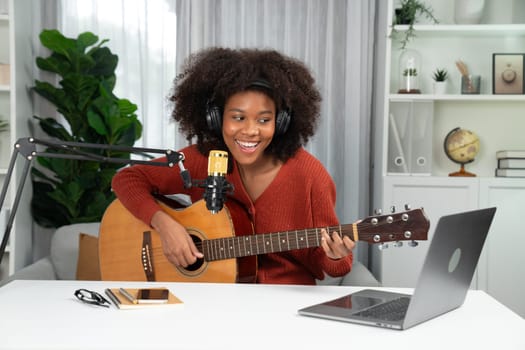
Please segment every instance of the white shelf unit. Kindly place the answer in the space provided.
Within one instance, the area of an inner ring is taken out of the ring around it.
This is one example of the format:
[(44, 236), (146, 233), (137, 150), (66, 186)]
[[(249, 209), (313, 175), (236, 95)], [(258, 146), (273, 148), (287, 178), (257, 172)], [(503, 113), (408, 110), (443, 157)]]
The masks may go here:
[[(401, 51), (398, 37), (407, 31), (407, 26), (395, 26), (396, 33), (391, 34), (395, 0), (389, 0), (384, 27), (384, 81), (378, 83), (384, 86), (377, 104), (377, 122), (376, 143), (379, 148), (375, 153), (374, 204), (376, 208), (402, 207), (406, 204), (416, 207), (424, 207), (431, 220), (430, 240), (437, 220), (442, 215), (496, 205), (498, 209), (472, 287), (483, 289), (525, 318), (525, 300), (517, 296), (525, 294), (525, 278), (518, 267), (525, 265), (525, 257), (515, 243), (525, 238), (525, 233), (519, 221), (525, 204), (525, 178), (497, 178), (493, 176), (497, 166), (496, 151), (504, 149), (525, 149), (525, 94), (501, 95), (492, 93), (492, 54), (497, 53), (525, 53), (525, 23), (494, 24), (489, 16), (497, 17), (498, 22), (504, 17), (496, 7), (485, 18), (487, 24), (471, 25), (451, 25), (455, 4), (451, 1), (425, 0), (435, 11), (441, 24), (415, 24), (416, 36), (409, 41), (407, 48), (417, 50), (421, 57), (419, 80), (420, 94), (399, 94), (399, 58)], [(427, 139), (431, 150), (432, 167), (430, 173), (423, 176), (412, 172), (393, 174), (389, 170), (389, 150), (395, 143), (389, 142), (391, 113), (404, 103), (413, 105), (428, 103), (432, 108), (432, 137)], [(372, 246), (372, 271), (385, 286), (414, 287), (429, 243), (423, 242), (416, 248), (390, 248), (381, 251)], [(473, 178), (448, 177), (448, 173), (459, 171), (459, 164), (453, 163), (444, 153), (443, 141), (448, 132), (457, 127), (473, 130), (480, 138), (480, 151), (473, 162), (466, 165), (466, 170), (478, 176)], [(482, 82), (480, 95), (461, 95), (460, 90), (460, 74), (455, 64), (457, 60), (465, 61), (471, 73), (481, 75)], [(432, 87), (432, 72), (437, 68), (446, 68), (449, 74), (447, 94), (434, 95)]]
[[(19, 138), (29, 136), (28, 123), (33, 113), (31, 99), (28, 89), (33, 83), (32, 11), (34, 3), (30, 0), (8, 0), (8, 13), (0, 15), (0, 63), (6, 63), (10, 65), (10, 78), (9, 85), (0, 85), (0, 115), (9, 122), (9, 132), (0, 133), (0, 185), (3, 186), (6, 176), (7, 169), (15, 141)], [(5, 278), (32, 261), (32, 220), (30, 214), (29, 204), (31, 191), (30, 181), (26, 181), (22, 198), (15, 217), (6, 251), (1, 263), (0, 278)], [(10, 210), (16, 191), (20, 184), (20, 174), (23, 163), (19, 160), (14, 170), (2, 212), (3, 216)], [(3, 238), (5, 227), (0, 227), (0, 238)]]
[[(442, 143), (448, 132), (456, 127), (462, 127), (473, 131), (480, 137), (481, 149), (476, 160), (467, 166), (471, 171), (481, 176), (493, 176), (496, 165), (495, 152), (501, 149), (525, 149), (525, 140), (520, 133), (525, 124), (522, 111), (525, 106), (525, 94), (507, 95), (493, 94), (492, 89), (493, 76), (492, 57), (494, 53), (525, 53), (525, 24), (449, 25), (415, 25), (416, 35), (409, 43), (407, 48), (417, 50), (421, 56), (421, 70), (419, 76), (421, 94), (398, 94), (399, 84), (399, 57), (402, 51), (396, 38), (406, 32), (407, 26), (395, 26), (396, 34), (391, 35), (392, 26), (388, 25), (385, 74), (388, 78), (385, 87), (384, 115), (388, 116), (391, 102), (426, 100), (434, 101), (433, 158), (432, 176), (445, 176), (454, 171), (457, 166), (448, 159), (442, 151)], [(460, 59), (465, 62), (473, 74), (478, 74), (482, 76), (481, 95), (460, 95), (460, 74), (454, 63)], [(437, 68), (446, 68), (449, 73), (447, 94), (435, 95), (432, 90), (432, 72)], [(387, 159), (383, 159), (383, 175), (387, 172)], [(388, 140), (388, 128), (384, 128), (384, 140)], [(383, 153), (387, 154), (388, 141), (383, 146)]]

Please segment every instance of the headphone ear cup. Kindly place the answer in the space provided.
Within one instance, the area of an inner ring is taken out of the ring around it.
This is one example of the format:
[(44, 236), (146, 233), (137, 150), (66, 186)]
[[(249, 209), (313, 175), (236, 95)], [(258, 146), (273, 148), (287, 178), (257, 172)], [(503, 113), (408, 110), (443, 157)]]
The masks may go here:
[(283, 135), (288, 129), (290, 123), (291, 117), (290, 111), (285, 109), (278, 112), (276, 119), (275, 132), (276, 135)]
[(206, 121), (209, 129), (219, 135), (221, 134), (222, 124), (222, 114), (220, 108), (216, 106), (212, 105), (208, 105), (207, 107), (206, 116)]

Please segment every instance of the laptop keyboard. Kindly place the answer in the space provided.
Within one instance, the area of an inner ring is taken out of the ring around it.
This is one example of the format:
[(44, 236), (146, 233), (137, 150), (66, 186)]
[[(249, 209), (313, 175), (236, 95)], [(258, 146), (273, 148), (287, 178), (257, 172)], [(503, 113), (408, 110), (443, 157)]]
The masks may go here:
[(369, 317), (385, 320), (392, 321), (397, 321), (402, 320), (405, 316), (408, 306), (410, 298), (406, 297), (402, 297), (377, 305), (365, 310), (359, 312), (354, 315), (360, 316)]

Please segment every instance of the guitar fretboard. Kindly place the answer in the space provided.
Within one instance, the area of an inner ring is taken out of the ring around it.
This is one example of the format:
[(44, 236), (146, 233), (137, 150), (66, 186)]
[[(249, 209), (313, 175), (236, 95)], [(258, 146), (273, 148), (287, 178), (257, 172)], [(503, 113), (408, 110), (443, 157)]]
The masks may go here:
[[(321, 228), (316, 228), (312, 229), (297, 230), (273, 233), (229, 237), (210, 240), (204, 240), (202, 243), (202, 251), (206, 261), (210, 261), (227, 259), (248, 256), (299, 249), (317, 247), (321, 245)], [(337, 231), (353, 239), (351, 224), (328, 227), (324, 228), (329, 232)]]

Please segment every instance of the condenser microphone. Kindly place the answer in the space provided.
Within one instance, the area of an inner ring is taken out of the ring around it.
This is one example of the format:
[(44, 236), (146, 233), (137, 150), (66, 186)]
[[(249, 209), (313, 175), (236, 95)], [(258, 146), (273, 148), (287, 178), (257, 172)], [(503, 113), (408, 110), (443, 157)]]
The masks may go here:
[(227, 192), (232, 191), (232, 185), (228, 183), (225, 177), (227, 173), (228, 165), (228, 153), (224, 151), (211, 150), (209, 154), (208, 161), (208, 176), (206, 181), (204, 197), (206, 202), (207, 209), (213, 214), (218, 213), (223, 207)]

